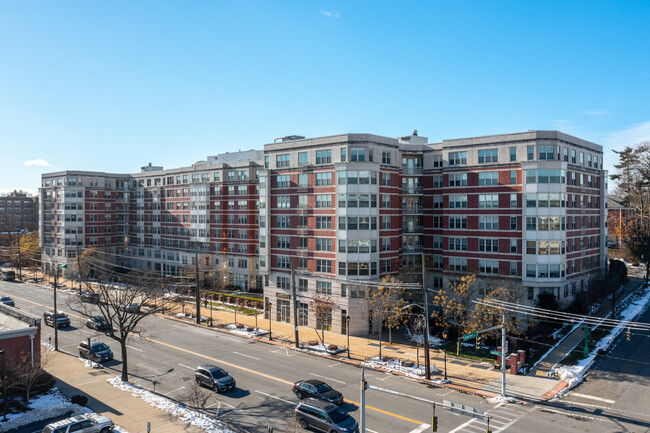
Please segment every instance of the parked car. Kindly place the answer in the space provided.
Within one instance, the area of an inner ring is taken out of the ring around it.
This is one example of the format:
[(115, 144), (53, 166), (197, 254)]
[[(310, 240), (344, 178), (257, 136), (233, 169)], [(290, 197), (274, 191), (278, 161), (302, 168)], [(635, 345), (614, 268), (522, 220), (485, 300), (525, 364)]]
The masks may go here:
[(617, 242), (613, 241), (607, 241), (606, 245), (608, 249), (609, 248), (619, 248), (619, 246)]
[(64, 328), (70, 326), (70, 319), (65, 313), (59, 312), (56, 315), (56, 320), (55, 317), (55, 313), (52, 311), (46, 311), (43, 315), (43, 319), (44, 323), (48, 326), (54, 326), (55, 320), (58, 328)]
[(203, 365), (196, 368), (194, 373), (197, 384), (210, 388), (217, 392), (223, 392), (236, 387), (236, 381), (228, 373), (228, 372), (214, 365)]
[(104, 316), (94, 316), (87, 319), (85, 324), (89, 328), (94, 329), (100, 331), (106, 331), (110, 330), (110, 326), (108, 322)]
[(1, 271), (0, 269), (0, 279), (1, 279), (5, 281), (14, 281), (15, 279), (15, 271)]
[(124, 311), (128, 313), (139, 313), (140, 311), (141, 304), (137, 303), (132, 303), (128, 304), (123, 304), (119, 306), (119, 310)]
[(113, 354), (109, 346), (102, 342), (96, 341), (91, 341), (89, 346), (88, 340), (84, 340), (79, 343), (78, 348), (79, 354), (81, 358), (88, 359), (95, 362), (100, 363), (112, 360), (113, 358)]
[(11, 297), (7, 296), (1, 296), (0, 299), (0, 303), (13, 307), (15, 307), (15, 303), (13, 299)]
[(295, 409), (295, 417), (303, 429), (312, 428), (312, 429), (328, 433), (359, 433), (359, 426), (356, 420), (340, 407), (331, 403), (324, 401), (310, 398), (300, 402)]
[(82, 292), (80, 297), (82, 302), (85, 302), (95, 304), (99, 303), (100, 298), (99, 294), (88, 290)]
[(95, 413), (91, 413), (83, 415), (79, 415), (49, 424), (42, 430), (42, 433), (68, 433), (72, 432), (81, 433), (108, 433), (113, 431), (114, 425), (113, 421), (109, 418)]
[(320, 380), (312, 379), (308, 380), (304, 380), (293, 383), (292, 390), (298, 399), (309, 398), (315, 398), (339, 405), (343, 402), (343, 397), (341, 393), (335, 390), (328, 384)]

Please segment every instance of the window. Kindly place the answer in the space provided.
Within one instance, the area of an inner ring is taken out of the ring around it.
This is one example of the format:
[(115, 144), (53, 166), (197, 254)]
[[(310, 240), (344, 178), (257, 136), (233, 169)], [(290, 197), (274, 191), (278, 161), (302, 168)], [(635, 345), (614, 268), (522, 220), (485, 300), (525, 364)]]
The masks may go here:
[(390, 195), (386, 194), (382, 194), (381, 196), (382, 200), (382, 208), (390, 208), (391, 206), (391, 204)]
[(316, 272), (323, 273), (331, 273), (332, 269), (331, 260), (321, 259), (317, 259), (316, 262)]
[(513, 276), (517, 276), (517, 262), (510, 262), (510, 275)]
[(479, 185), (485, 185), (487, 186), (492, 185), (497, 185), (499, 184), (498, 177), (499, 172), (479, 172)]
[(564, 147), (566, 148), (563, 148), (563, 160), (567, 162), (568, 162), (569, 158), (568, 153), (568, 148)]
[(308, 280), (306, 279), (298, 279), (298, 281), (297, 290), (303, 292), (308, 291)]
[(510, 208), (517, 208), (518, 204), (517, 203), (517, 194), (515, 193), (511, 193), (510, 196)]
[(449, 175), (449, 186), (467, 186), (467, 173), (453, 173)]
[(389, 216), (382, 216), (382, 229), (390, 229), (391, 227), (391, 217)]
[(277, 168), (284, 167), (288, 167), (290, 162), (290, 155), (288, 154), (285, 154), (281, 155), (277, 155), (276, 158), (276, 166)]
[(391, 164), (391, 153), (389, 152), (382, 152), (382, 163), (385, 164)]
[(526, 254), (533, 255), (537, 254), (537, 242), (535, 241), (526, 241)]
[(495, 260), (479, 260), (479, 273), (494, 274), (498, 274), (499, 272), (499, 262)]
[(319, 208), (331, 208), (332, 206), (332, 198), (331, 194), (320, 194), (316, 195), (316, 207)]
[(385, 186), (390, 186), (391, 184), (391, 174), (389, 173), (383, 172), (381, 173), (382, 177), (382, 185)]
[(316, 241), (316, 250), (319, 251), (332, 251), (332, 239), (330, 238), (317, 238)]
[[(526, 277), (533, 278), (537, 277), (536, 276), (536, 265), (534, 264), (527, 264), (526, 267)], [(533, 288), (529, 288), (528, 300), (532, 300), (533, 299), (532, 294), (534, 290)]]
[(290, 208), (290, 196), (278, 196), (277, 199), (277, 208)]
[(542, 160), (553, 160), (553, 146), (540, 146), (538, 147), (539, 155), (539, 159)]
[(467, 208), (467, 195), (450, 195), (449, 198), (449, 208)]
[(276, 187), (281, 188), (288, 188), (290, 185), (290, 176), (286, 175), (280, 175), (276, 176)]
[(517, 158), (516, 153), (516, 147), (510, 147), (510, 161), (512, 162), (516, 161)]
[(308, 196), (306, 195), (299, 195), (298, 198), (298, 208), (307, 208), (308, 206)]
[(510, 239), (510, 253), (517, 253), (517, 239)]
[[(499, 229), (498, 216), (479, 216), (479, 229), (484, 230), (497, 230)], [(462, 227), (465, 228), (467, 227)]]
[(450, 166), (457, 165), (466, 165), (467, 163), (467, 153), (466, 151), (464, 152), (450, 152), (449, 155), (449, 164)]
[(277, 248), (284, 249), (290, 249), (290, 240), (289, 236), (279, 236), (278, 235), (276, 244)]
[(580, 152), (580, 165), (583, 166), (584, 166), (584, 152)]
[(288, 216), (278, 216), (277, 219), (277, 228), (290, 228), (290, 216), (286, 215)]
[(450, 271), (467, 272), (467, 258), (461, 257), (450, 257), (449, 259), (448, 270)]
[(481, 163), (494, 163), (498, 162), (498, 149), (489, 149), (485, 150), (479, 150), (478, 155), (478, 162)]
[(361, 162), (365, 161), (365, 149), (361, 148), (351, 148), (350, 151), (350, 162)]
[[(277, 256), (277, 267), (281, 269), (290, 269), (290, 257), (288, 256)], [(280, 278), (279, 276), (278, 279)], [(289, 279), (288, 277), (287, 280)]]
[(511, 170), (510, 173), (510, 181), (509, 179), (510, 184), (517, 184), (517, 171), (515, 170)]
[(281, 289), (287, 289), (287, 290), (291, 288), (290, 283), (290, 277), (278, 276), (276, 282), (277, 280), (277, 287)]
[(322, 151), (317, 151), (316, 154), (316, 164), (320, 164), (331, 163), (331, 150), (324, 150)]
[(308, 249), (308, 242), (309, 238), (302, 236), (298, 238), (298, 249), (299, 249), (303, 250)]
[(434, 195), (433, 198), (433, 207), (434, 209), (438, 209), (443, 207), (443, 196), (441, 195)]
[(498, 194), (479, 194), (479, 208), (498, 208)]
[(383, 274), (390, 273), (391, 271), (391, 260), (389, 259), (385, 259), (381, 261), (382, 266), (381, 273)]
[(332, 283), (330, 282), (321, 281), (317, 281), (316, 288), (316, 290), (318, 294), (331, 295), (332, 293)]
[(534, 160), (534, 153), (535, 147), (531, 145), (532, 146), (527, 146), (527, 160)]
[(433, 187), (436, 188), (442, 188), (443, 186), (443, 176), (441, 175), (434, 175), (433, 178)]
[(390, 251), (391, 249), (391, 239), (386, 237), (383, 237), (382, 240), (382, 251)]
[(345, 162), (346, 160), (346, 148), (341, 148), (340, 154), (340, 158), (341, 162)]
[(467, 251), (467, 238), (463, 238), (451, 237), (449, 239), (449, 245), (448, 249), (450, 250), (457, 251)]
[(526, 229), (530, 231), (538, 230), (537, 229), (537, 218), (535, 217), (527, 217), (526, 220)]
[(298, 177), (298, 185), (299, 187), (303, 187), (308, 186), (308, 174), (299, 174)]
[(332, 227), (332, 217), (330, 216), (317, 216), (316, 219), (316, 228), (319, 229), (331, 229)]
[(480, 240), (479, 238), (479, 251), (484, 252), (498, 252), (498, 239), (485, 239), (481, 238)]
[(330, 172), (326, 173), (317, 173), (316, 178), (316, 185), (318, 186), (322, 186), (331, 185), (332, 183), (332, 174), (333, 173)]
[(304, 165), (308, 164), (308, 153), (306, 152), (299, 152), (298, 155), (298, 164), (300, 165)]
[(467, 227), (467, 217), (465, 216), (450, 216), (449, 219), (449, 228), (458, 229), (466, 229)]

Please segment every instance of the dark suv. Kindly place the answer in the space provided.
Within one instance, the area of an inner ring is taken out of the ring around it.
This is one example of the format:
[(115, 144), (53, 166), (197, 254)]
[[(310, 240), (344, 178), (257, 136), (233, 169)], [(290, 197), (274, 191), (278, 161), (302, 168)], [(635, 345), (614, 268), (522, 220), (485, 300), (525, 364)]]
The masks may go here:
[[(56, 314), (56, 323), (58, 328), (64, 328), (70, 326), (70, 318), (64, 313), (60, 312)], [(55, 313), (52, 311), (46, 311), (43, 315), (43, 319), (44, 323), (48, 326), (54, 326), (55, 320)]]
[(113, 359), (113, 354), (110, 348), (104, 342), (92, 341), (89, 346), (88, 340), (84, 340), (79, 343), (78, 348), (79, 354), (81, 358), (90, 360), (99, 363), (105, 362)]
[(320, 400), (309, 398), (299, 403), (295, 410), (295, 415), (297, 420), (303, 429), (309, 428), (328, 433), (359, 433), (359, 427), (357, 421), (352, 417), (345, 410), (334, 404)]
[(315, 398), (339, 405), (343, 402), (343, 397), (341, 393), (335, 390), (330, 385), (320, 380), (310, 379), (296, 382), (292, 387), (292, 390), (299, 399), (308, 398)]
[(204, 365), (197, 367), (194, 373), (197, 384), (210, 388), (217, 392), (221, 392), (235, 388), (236, 384), (235, 380), (224, 370), (218, 367), (211, 365)]

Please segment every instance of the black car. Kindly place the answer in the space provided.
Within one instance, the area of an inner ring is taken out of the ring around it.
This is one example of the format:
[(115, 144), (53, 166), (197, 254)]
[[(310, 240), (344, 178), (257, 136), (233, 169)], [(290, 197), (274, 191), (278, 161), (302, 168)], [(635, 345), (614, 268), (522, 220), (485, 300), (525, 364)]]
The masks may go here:
[(80, 297), (82, 302), (85, 302), (95, 304), (99, 303), (100, 298), (99, 294), (91, 291), (86, 290), (82, 292)]
[(300, 402), (295, 409), (295, 416), (300, 425), (304, 429), (309, 428), (328, 433), (359, 433), (359, 426), (356, 420), (343, 409), (336, 405), (320, 400), (310, 398)]
[(64, 313), (60, 312), (57, 313), (55, 319), (55, 313), (52, 311), (46, 311), (43, 315), (43, 319), (44, 323), (48, 326), (54, 326), (55, 320), (58, 328), (64, 328), (70, 326), (70, 320), (68, 316)]
[(113, 359), (113, 354), (109, 346), (102, 342), (94, 341), (90, 342), (90, 346), (87, 340), (83, 340), (85, 341), (80, 342), (78, 346), (79, 355), (81, 358), (88, 359), (95, 362), (99, 363), (109, 361)]
[(107, 320), (102, 316), (94, 316), (87, 319), (85, 325), (89, 328), (101, 331), (106, 331), (110, 330), (110, 326)]
[(340, 405), (343, 401), (343, 397), (341, 393), (335, 390), (329, 385), (322, 381), (314, 379), (299, 381), (293, 384), (292, 390), (299, 399), (308, 398), (314, 398), (338, 405)]
[(0, 299), (0, 303), (13, 307), (15, 307), (15, 303), (13, 299), (11, 297), (7, 296), (1, 296)]
[(196, 368), (194, 373), (197, 384), (210, 388), (217, 392), (223, 392), (235, 388), (236, 384), (235, 380), (228, 373), (228, 372), (218, 367), (211, 365), (203, 365)]

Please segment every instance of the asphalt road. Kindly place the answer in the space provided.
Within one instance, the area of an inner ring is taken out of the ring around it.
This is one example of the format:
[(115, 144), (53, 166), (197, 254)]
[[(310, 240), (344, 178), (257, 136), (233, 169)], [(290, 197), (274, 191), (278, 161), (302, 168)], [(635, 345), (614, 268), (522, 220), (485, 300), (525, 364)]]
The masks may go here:
[[(266, 432), (270, 424), (277, 431), (284, 431), (298, 400), (291, 391), (291, 383), (304, 378), (320, 378), (342, 392), (346, 399), (344, 407), (359, 421), (360, 371), (357, 367), (251, 340), (189, 325), (151, 315), (143, 320), (143, 338), (133, 337), (129, 344), (129, 371), (132, 382), (151, 388), (156, 380), (156, 391), (181, 401), (186, 401), (195, 366), (206, 363), (217, 364), (231, 373), (237, 381), (237, 389), (223, 394), (216, 394), (206, 390), (209, 395), (207, 406), (212, 415), (233, 426), (252, 432)], [(491, 429), (493, 433), (526, 431), (544, 433), (549, 431), (566, 432), (585, 432), (650, 431), (633, 429), (640, 427), (631, 424), (632, 414), (621, 420), (612, 421), (612, 415), (602, 415), (588, 408), (562, 402), (550, 404), (491, 404), (480, 397), (425, 385), (410, 379), (367, 370), (366, 378), (371, 385), (436, 401), (448, 400), (482, 410), (492, 416)], [(366, 393), (366, 423), (369, 433), (430, 431), (432, 406), (371, 390)], [(90, 336), (111, 345), (117, 359), (104, 365), (119, 375), (121, 370), (119, 345), (106, 336), (83, 327), (84, 319), (71, 313), (65, 302), (67, 294), (59, 295), (59, 309), (70, 314), (72, 326), (59, 332), (60, 349), (75, 353), (77, 344)], [(52, 305), (52, 291), (27, 284), (0, 282), (0, 293), (14, 297), (17, 306), (39, 316)], [(485, 432), (485, 422), (438, 408), (439, 432)], [(649, 420), (648, 405), (636, 414), (647, 427)], [(43, 326), (43, 342), (54, 333), (52, 328)], [(631, 429), (621, 431), (620, 426), (630, 424)]]

